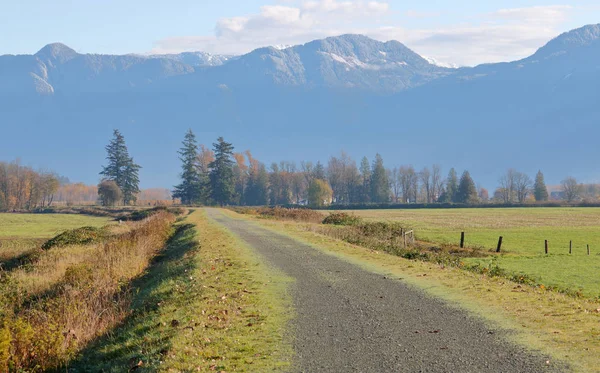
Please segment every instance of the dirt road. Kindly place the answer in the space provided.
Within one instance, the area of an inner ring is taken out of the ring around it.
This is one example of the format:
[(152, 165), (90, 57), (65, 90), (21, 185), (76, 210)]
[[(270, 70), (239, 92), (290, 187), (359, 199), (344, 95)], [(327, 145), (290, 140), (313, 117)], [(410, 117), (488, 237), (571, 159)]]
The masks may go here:
[(251, 222), (230, 218), (217, 209), (207, 209), (207, 214), (251, 246), (271, 264), (296, 280), (291, 290), (297, 316), (290, 327), (293, 335), (296, 359), (293, 371), (302, 372), (554, 372), (566, 370), (546, 365), (547, 357), (534, 355), (505, 341), (503, 332), (493, 330), (464, 311), (451, 307), (396, 279), (389, 279), (323, 253), (307, 245), (265, 229)]

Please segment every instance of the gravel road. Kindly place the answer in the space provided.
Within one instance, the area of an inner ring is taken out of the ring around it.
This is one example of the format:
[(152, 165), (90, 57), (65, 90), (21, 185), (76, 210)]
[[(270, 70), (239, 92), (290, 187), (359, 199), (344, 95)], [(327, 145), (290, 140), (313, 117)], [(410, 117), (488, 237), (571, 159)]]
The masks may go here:
[(325, 254), (307, 245), (265, 229), (254, 223), (231, 218), (216, 209), (207, 209), (207, 214), (250, 245), (269, 263), (296, 280), (291, 289), (295, 310), (297, 316), (290, 327), (293, 334), (296, 359), (292, 372), (539, 372), (568, 371), (553, 364), (547, 365), (548, 357), (533, 354), (504, 340), (505, 332), (491, 329), (481, 321), (396, 279), (388, 279), (381, 275), (366, 271), (355, 265)]

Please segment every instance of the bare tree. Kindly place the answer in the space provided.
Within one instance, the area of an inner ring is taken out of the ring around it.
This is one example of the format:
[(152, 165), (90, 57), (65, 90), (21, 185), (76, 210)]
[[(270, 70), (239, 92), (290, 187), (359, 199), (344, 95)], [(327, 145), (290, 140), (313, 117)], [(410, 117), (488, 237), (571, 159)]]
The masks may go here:
[(402, 166), (399, 171), (403, 200), (404, 203), (416, 202), (418, 193), (418, 176), (413, 167), (411, 166)]
[(395, 203), (399, 203), (401, 196), (402, 190), (402, 186), (400, 178), (400, 172), (399, 170), (396, 166), (393, 170), (388, 170), (388, 177), (390, 184), (390, 188), (392, 192), (393, 199)]
[(581, 188), (577, 181), (574, 177), (568, 177), (561, 182), (562, 190), (564, 194), (564, 197), (569, 203), (574, 201), (580, 197), (581, 192)]
[(517, 175), (518, 172), (514, 169), (510, 168), (499, 180), (500, 186), (498, 192), (502, 199), (504, 203), (513, 203), (516, 195), (515, 191), (516, 187), (515, 187)]
[(426, 167), (419, 173), (419, 177), (421, 181), (421, 184), (423, 188), (424, 195), (424, 199), (428, 204), (432, 202), (433, 198), (432, 187), (433, 189), (433, 184), (431, 180), (431, 171)]
[(514, 184), (516, 193), (517, 199), (519, 203), (523, 203), (526, 201), (527, 197), (531, 192), (533, 184), (531, 178), (527, 175), (518, 171), (515, 176)]

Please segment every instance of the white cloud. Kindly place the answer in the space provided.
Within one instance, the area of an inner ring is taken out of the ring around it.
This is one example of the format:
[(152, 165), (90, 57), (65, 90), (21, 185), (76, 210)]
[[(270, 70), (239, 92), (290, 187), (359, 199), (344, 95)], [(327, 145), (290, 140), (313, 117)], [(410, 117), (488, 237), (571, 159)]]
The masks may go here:
[[(559, 26), (567, 20), (573, 7), (567, 6), (541, 6), (500, 10), (465, 20), (459, 24), (442, 28), (418, 29), (403, 27), (399, 20), (391, 17), (393, 12), (387, 2), (363, 0), (348, 1), (338, 0), (280, 0), (280, 5), (269, 5), (261, 7), (259, 13), (222, 19), (217, 22), (214, 35), (174, 37), (157, 41), (152, 53), (172, 53), (195, 50), (226, 54), (241, 54), (263, 46), (301, 44), (315, 39), (347, 33), (360, 33), (382, 41), (397, 40), (406, 44), (417, 52), (444, 62), (466, 65), (512, 60), (528, 56), (559, 32)], [(425, 15), (407, 10), (403, 15), (412, 18)]]

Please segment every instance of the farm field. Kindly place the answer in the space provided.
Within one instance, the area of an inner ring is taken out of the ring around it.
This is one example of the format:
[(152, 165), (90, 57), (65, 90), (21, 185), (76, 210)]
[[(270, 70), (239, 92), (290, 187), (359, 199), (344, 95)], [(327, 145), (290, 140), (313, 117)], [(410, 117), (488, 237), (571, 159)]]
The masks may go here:
[[(513, 273), (531, 276), (545, 286), (576, 292), (591, 297), (600, 297), (600, 279), (597, 275), (600, 271), (600, 208), (544, 208), (480, 209), (471, 209), (373, 210), (358, 210), (350, 212), (366, 220), (373, 221), (383, 220), (399, 222), (407, 227), (414, 229), (419, 240), (442, 244), (459, 244), (461, 231), (466, 233), (466, 247), (478, 247), (485, 251), (495, 249), (499, 236), (503, 236), (502, 255), (483, 259), (467, 259), (468, 262), (492, 266), (496, 265)], [(549, 256), (544, 253), (544, 240), (549, 240)], [(573, 254), (569, 256), (569, 243), (573, 240)], [(591, 256), (587, 255), (587, 244), (591, 247)]]
[(40, 214), (18, 214), (4, 213), (0, 215), (0, 263), (22, 254), (34, 248), (42, 243), (46, 240), (64, 231), (85, 226), (101, 227), (107, 224), (111, 219), (103, 217), (94, 217), (82, 215)]

